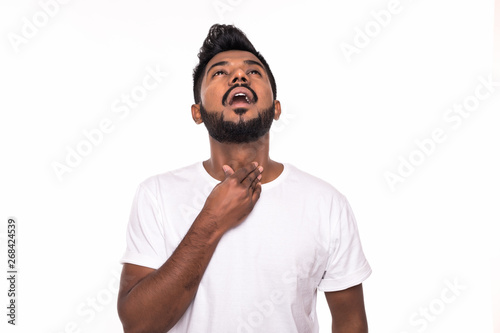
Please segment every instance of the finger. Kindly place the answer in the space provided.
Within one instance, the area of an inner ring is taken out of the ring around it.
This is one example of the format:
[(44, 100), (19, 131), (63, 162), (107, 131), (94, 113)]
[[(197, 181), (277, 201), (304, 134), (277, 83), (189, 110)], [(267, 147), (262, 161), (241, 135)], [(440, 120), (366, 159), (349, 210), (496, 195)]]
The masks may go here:
[[(249, 187), (251, 187), (254, 182), (261, 174), (263, 170), (263, 166), (259, 166), (247, 175), (247, 177), (241, 182), (245, 185)], [(260, 181), (260, 178), (259, 179)]]
[(248, 175), (250, 173), (256, 169), (258, 165), (258, 163), (257, 162), (253, 162), (241, 168), (234, 172), (233, 176), (236, 177), (239, 182), (242, 182)]
[(224, 165), (222, 166), (225, 176), (225, 178), (227, 178), (233, 174), (234, 174), (234, 170), (228, 165)]
[(255, 204), (260, 197), (262, 189), (261, 183), (259, 182), (258, 182), (255, 187), (255, 189), (252, 195), (252, 202)]
[(255, 190), (257, 183), (259, 183), (262, 177), (262, 174), (258, 174), (249, 186), (249, 189), (254, 190)]

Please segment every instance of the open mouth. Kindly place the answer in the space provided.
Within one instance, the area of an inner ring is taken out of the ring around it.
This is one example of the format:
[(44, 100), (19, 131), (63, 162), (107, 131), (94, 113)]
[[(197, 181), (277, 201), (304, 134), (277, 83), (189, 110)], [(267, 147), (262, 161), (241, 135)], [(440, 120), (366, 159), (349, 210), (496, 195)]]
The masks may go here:
[(228, 105), (234, 108), (244, 108), (256, 102), (257, 98), (254, 92), (249, 88), (243, 86), (239, 86), (231, 89), (227, 97), (227, 101)]
[(234, 103), (245, 103), (250, 104), (250, 100), (248, 96), (244, 93), (236, 93), (233, 98), (230, 100), (229, 104), (231, 105)]

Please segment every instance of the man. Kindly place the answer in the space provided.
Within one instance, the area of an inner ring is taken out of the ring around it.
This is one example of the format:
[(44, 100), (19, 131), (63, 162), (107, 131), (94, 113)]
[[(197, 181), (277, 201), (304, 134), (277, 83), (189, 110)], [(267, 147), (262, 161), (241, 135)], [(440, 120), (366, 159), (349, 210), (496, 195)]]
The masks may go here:
[(241, 31), (233, 26), (213, 25), (198, 55), (199, 63), (193, 72), (195, 104), (191, 108), (193, 120), (198, 124), (204, 123), (209, 133), (211, 155), (208, 160), (147, 179), (139, 187), (134, 200), (127, 233), (127, 250), (122, 259), (123, 269), (118, 302), (118, 310), (125, 332), (192, 332), (196, 333), (257, 332), (276, 333), (315, 332), (319, 330), (316, 313), (316, 290), (324, 291), (332, 314), (332, 331), (341, 333), (368, 332), (361, 284), (372, 272), (363, 254), (355, 221), (348, 203), (342, 194), (323, 181), (299, 170), (292, 165), (279, 163), (269, 158), (269, 130), (273, 120), (278, 120), (281, 112), (280, 103), (276, 98), (276, 83), (267, 62)]

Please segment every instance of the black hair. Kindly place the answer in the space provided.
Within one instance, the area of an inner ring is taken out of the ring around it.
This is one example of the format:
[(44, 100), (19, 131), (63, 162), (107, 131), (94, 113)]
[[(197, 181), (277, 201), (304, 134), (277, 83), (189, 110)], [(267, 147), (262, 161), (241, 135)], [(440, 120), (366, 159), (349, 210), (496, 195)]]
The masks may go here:
[(194, 99), (197, 104), (201, 102), (201, 97), (200, 92), (206, 66), (211, 59), (216, 55), (221, 52), (233, 50), (238, 50), (247, 51), (255, 55), (262, 63), (267, 72), (270, 82), (273, 94), (273, 98), (275, 101), (277, 91), (274, 77), (269, 66), (263, 56), (259, 53), (241, 30), (232, 25), (218, 24), (214, 24), (210, 29), (208, 34), (198, 54), (199, 62), (193, 71), (193, 87)]

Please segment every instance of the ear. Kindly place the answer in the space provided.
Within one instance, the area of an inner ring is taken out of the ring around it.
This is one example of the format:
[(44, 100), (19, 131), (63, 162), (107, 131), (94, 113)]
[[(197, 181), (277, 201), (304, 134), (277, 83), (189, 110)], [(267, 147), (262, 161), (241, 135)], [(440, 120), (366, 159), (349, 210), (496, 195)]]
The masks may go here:
[(200, 124), (204, 122), (203, 121), (201, 117), (200, 106), (200, 104), (193, 104), (191, 107), (191, 109), (192, 117), (196, 124)]
[(281, 106), (279, 101), (277, 100), (274, 101), (275, 113), (274, 120), (278, 120), (281, 114)]

